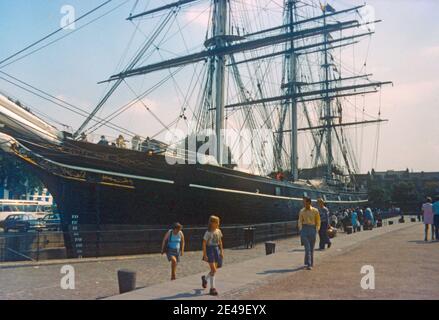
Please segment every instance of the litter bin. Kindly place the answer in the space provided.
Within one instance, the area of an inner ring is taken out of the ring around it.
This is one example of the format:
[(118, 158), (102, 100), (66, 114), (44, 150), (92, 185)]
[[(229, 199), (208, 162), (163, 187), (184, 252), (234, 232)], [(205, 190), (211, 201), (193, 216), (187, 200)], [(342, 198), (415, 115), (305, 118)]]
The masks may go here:
[(119, 290), (120, 294), (128, 292), (135, 290), (136, 286), (136, 272), (124, 269), (122, 269), (117, 271), (118, 278)]
[(247, 249), (252, 248), (253, 248), (255, 241), (255, 228), (251, 227), (250, 227), (242, 229), (244, 230), (244, 239), (245, 245)]
[(411, 222), (416, 222), (416, 218), (411, 218)]
[(351, 226), (347, 226), (345, 229), (346, 233), (348, 234), (352, 234), (353, 230), (353, 227)]
[(393, 221), (388, 221), (389, 226), (390, 225), (393, 225)]
[(266, 255), (274, 254), (275, 252), (275, 246), (276, 246), (274, 242), (267, 242), (265, 243)]

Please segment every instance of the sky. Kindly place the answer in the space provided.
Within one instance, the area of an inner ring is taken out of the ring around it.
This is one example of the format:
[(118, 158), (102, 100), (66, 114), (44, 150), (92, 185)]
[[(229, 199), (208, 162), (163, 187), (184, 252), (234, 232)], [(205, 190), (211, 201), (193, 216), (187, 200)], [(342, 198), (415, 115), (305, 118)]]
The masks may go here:
[[(373, 79), (394, 81), (394, 86), (385, 87), (381, 95), (368, 99), (369, 113), (376, 114), (381, 108), (381, 116), (390, 121), (380, 126), (378, 157), (375, 162), (376, 127), (364, 129), (362, 140), (355, 131), (355, 149), (361, 142), (360, 161), (361, 172), (367, 172), (373, 167), (377, 170), (390, 170), (439, 171), (439, 0), (367, 0), (375, 11), (376, 18), (384, 21), (376, 26), (376, 32), (367, 51), (367, 71), (374, 74)], [(135, 52), (131, 49), (124, 55), (131, 36), (136, 29), (136, 25), (125, 20), (133, 8), (136, 0), (114, 0), (90, 17), (96, 17), (119, 6), (95, 22), (80, 29), (88, 19), (76, 24), (77, 30), (65, 38), (27, 57), (8, 65), (1, 65), (0, 70), (32, 84), (91, 112), (108, 87), (97, 83), (120, 70), (120, 66), (126, 64), (127, 58)], [(60, 9), (71, 4), (77, 17), (104, 2), (103, 0), (0, 0), (0, 61), (59, 27), (63, 14)], [(177, 26), (187, 35), (183, 40), (179, 33), (169, 33), (174, 36), (166, 41), (167, 48), (154, 53), (156, 59), (173, 57), (177, 55), (200, 50), (208, 18), (207, 1), (202, 2), (181, 12)], [(49, 117), (77, 129), (84, 118), (54, 106), (17, 88), (0, 79), (0, 90), (19, 99)], [(169, 89), (160, 89), (149, 95), (145, 101), (152, 112), (167, 123), (171, 122), (175, 117), (182, 102), (178, 96), (170, 93)], [(117, 123), (137, 130), (146, 135), (156, 132), (162, 128), (141, 103), (117, 119)], [(142, 21), (130, 48), (138, 48), (160, 17)], [(179, 90), (185, 91), (192, 76), (201, 72), (196, 66), (178, 73), (175, 77)], [(101, 116), (110, 113), (133, 96), (128, 89), (122, 94), (111, 99)], [(160, 80), (166, 73), (159, 75), (154, 74), (132, 84), (134, 91), (139, 92)], [(160, 0), (139, 0), (134, 12), (169, 2)], [(359, 4), (363, 4), (364, 0), (331, 0), (331, 5), (336, 9)], [(247, 2), (256, 9), (260, 3), (256, 0), (238, 0)], [(71, 32), (64, 30), (54, 37), (63, 36)], [(275, 0), (272, 5), (275, 10), (281, 0)], [(363, 52), (358, 59), (366, 57)], [(114, 134), (103, 130), (106, 135)]]

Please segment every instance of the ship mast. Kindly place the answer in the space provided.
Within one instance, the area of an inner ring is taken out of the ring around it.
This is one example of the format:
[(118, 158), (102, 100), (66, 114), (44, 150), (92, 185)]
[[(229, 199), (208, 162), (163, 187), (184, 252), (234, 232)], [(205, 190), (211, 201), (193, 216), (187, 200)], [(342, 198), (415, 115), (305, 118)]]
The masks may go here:
[(323, 119), (326, 124), (326, 144), (327, 158), (326, 179), (329, 180), (332, 176), (332, 165), (333, 161), (332, 144), (332, 124), (331, 99), (329, 95), (330, 83), (329, 75), (329, 71), (330, 65), (328, 59), (328, 50), (329, 33), (326, 29), (327, 23), (326, 14), (327, 12), (325, 8), (323, 11), (324, 18), (323, 19), (323, 24), (325, 28), (324, 35), (324, 49), (323, 47), (324, 64), (322, 65), (324, 72), (324, 88), (325, 92), (323, 101), (324, 103), (324, 115)]
[[(215, 130), (216, 136), (216, 156), (218, 164), (221, 165), (224, 163), (224, 126), (225, 120), (224, 116), (225, 82), (225, 54), (219, 54), (212, 57), (214, 64), (215, 75), (214, 76), (214, 108), (216, 112)], [(212, 28), (213, 44), (214, 44), (212, 49), (220, 49), (226, 46), (225, 36), (227, 35), (228, 16), (228, 0), (214, 0), (214, 11)]]
[[(288, 81), (287, 94), (293, 97), (289, 100), (290, 108), (291, 138), (290, 141), (291, 145), (290, 156), (290, 160), (291, 180), (296, 181), (298, 178), (298, 150), (297, 146), (298, 142), (297, 121), (297, 100), (296, 96), (297, 90), (297, 56), (295, 52), (294, 40), (292, 39), (289, 45), (289, 53), (287, 56), (289, 60), (288, 67)], [(294, 32), (294, 18), (296, 7), (296, 0), (288, 0), (287, 5), (287, 10), (289, 31), (292, 35)]]
[[(343, 31), (347, 31), (381, 21), (362, 22), (355, 18), (349, 19), (349, 15), (357, 12), (363, 5), (337, 11), (329, 5), (321, 6), (323, 13), (307, 18), (303, 18), (297, 15), (299, 0), (285, 0), (284, 20), (282, 25), (236, 36), (229, 34), (229, 0), (211, 0), (213, 6), (211, 39), (206, 40), (204, 50), (149, 64), (133, 67), (111, 76), (103, 82), (116, 82), (128, 78), (206, 61), (210, 61), (208, 81), (209, 103), (205, 105), (206, 112), (215, 111), (215, 117), (211, 119), (215, 128), (216, 140), (215, 144), (216, 150), (215, 156), (219, 165), (225, 164), (225, 145), (224, 141), (225, 109), (232, 110), (263, 107), (268, 108), (273, 105), (284, 105), (279, 128), (276, 155), (280, 157), (282, 148), (283, 133), (291, 132), (289, 163), (291, 171), (290, 180), (298, 180), (298, 131), (319, 132), (320, 138), (313, 139), (318, 153), (320, 153), (320, 145), (326, 145), (326, 170), (325, 174), (327, 181), (331, 181), (334, 162), (333, 136), (340, 138), (336, 129), (349, 126), (381, 122), (386, 121), (381, 119), (358, 122), (343, 122), (340, 116), (338, 124), (333, 120), (339, 115), (332, 107), (332, 101), (338, 98), (375, 93), (383, 86), (393, 82), (372, 81), (369, 74), (353, 74), (346, 77), (340, 74), (332, 79), (331, 73), (335, 66), (332, 62), (331, 49), (353, 46), (361, 38), (373, 35), (373, 31), (344, 35)], [(238, 65), (269, 59), (283, 55), (285, 64), (282, 75), (288, 74), (281, 88), (281, 94), (264, 96), (260, 94), (260, 98), (247, 98), (225, 104), (226, 87), (225, 80), (226, 66), (233, 66), (236, 70)], [(321, 67), (322, 79), (317, 82), (305, 80), (299, 81), (298, 57), (307, 57), (315, 53), (322, 54), (323, 58)], [(299, 102), (303, 104), (314, 101), (321, 101), (322, 109), (318, 126), (312, 125), (311, 120), (308, 127), (298, 128), (297, 109)], [(285, 44), (284, 49), (261, 55), (245, 57), (241, 60), (235, 60), (232, 55), (252, 52), (269, 47), (273, 48), (280, 44)], [(169, 5), (140, 14), (142, 16), (178, 5), (191, 3), (197, 0), (180, 0)], [(290, 119), (290, 128), (284, 131), (283, 124), (287, 115)], [(226, 56), (231, 56), (231, 63), (226, 65)], [(339, 33), (340, 37), (331, 37), (335, 32)], [(345, 162), (349, 165), (346, 157)]]

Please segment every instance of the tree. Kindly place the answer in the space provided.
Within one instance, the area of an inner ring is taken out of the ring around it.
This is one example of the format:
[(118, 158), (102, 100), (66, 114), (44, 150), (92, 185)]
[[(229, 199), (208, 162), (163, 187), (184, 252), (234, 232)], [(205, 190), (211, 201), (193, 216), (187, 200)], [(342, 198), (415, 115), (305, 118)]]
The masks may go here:
[(18, 161), (4, 154), (0, 154), (0, 182), (2, 185), (6, 183), (6, 188), (12, 193), (13, 197), (17, 198), (22, 196), (29, 192), (34, 192), (43, 188), (43, 184), (41, 182), (28, 168)]
[(388, 189), (387, 189), (380, 185), (374, 185), (369, 188), (368, 194), (369, 196), (369, 202), (371, 206), (381, 208), (387, 207), (391, 199), (390, 196)]
[(406, 204), (413, 203), (417, 201), (418, 201), (419, 197), (417, 190), (413, 182), (398, 182), (393, 185), (392, 188), (391, 198), (393, 203), (400, 204)]

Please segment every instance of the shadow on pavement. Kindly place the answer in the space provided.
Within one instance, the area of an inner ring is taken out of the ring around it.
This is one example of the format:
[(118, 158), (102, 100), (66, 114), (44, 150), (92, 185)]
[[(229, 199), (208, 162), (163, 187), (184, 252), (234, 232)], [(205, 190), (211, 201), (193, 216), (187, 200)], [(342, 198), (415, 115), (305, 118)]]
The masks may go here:
[(438, 243), (439, 241), (435, 240), (431, 241), (431, 240), (426, 241), (420, 240), (409, 240), (408, 243), (424, 244), (429, 244)]
[(234, 251), (246, 250), (250, 250), (255, 249), (256, 245), (255, 245), (251, 248), (247, 248), (246, 246), (242, 246), (230, 248), (227, 249)]
[(291, 269), (280, 269), (266, 270), (262, 272), (256, 273), (259, 274), (273, 274), (286, 273), (290, 273), (299, 271), (304, 269), (304, 267), (302, 266), (297, 268)]
[(179, 299), (190, 298), (200, 296), (204, 295), (203, 294), (204, 289), (194, 289), (194, 292), (192, 293), (188, 292), (182, 293), (177, 294), (173, 296), (163, 297), (159, 297), (161, 298), (155, 300), (172, 300)]

